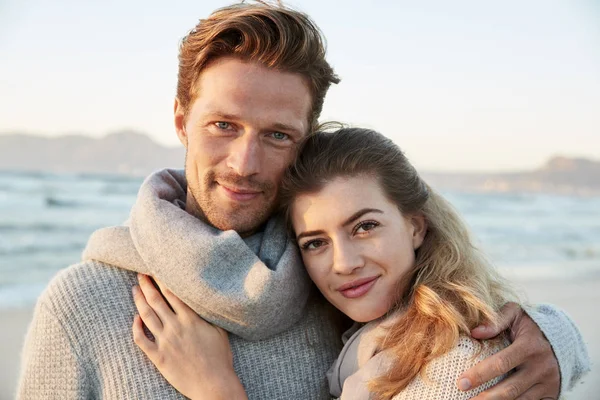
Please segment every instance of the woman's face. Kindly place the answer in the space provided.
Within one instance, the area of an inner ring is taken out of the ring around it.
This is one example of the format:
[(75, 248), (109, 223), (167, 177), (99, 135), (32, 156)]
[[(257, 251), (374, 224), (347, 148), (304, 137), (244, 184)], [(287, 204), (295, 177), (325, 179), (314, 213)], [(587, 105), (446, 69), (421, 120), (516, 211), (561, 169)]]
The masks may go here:
[(328, 183), (317, 193), (299, 195), (292, 204), (292, 221), (305, 266), (310, 276), (323, 294), (331, 303), (355, 321), (366, 322), (379, 318), (389, 311), (400, 293), (406, 289), (408, 274), (414, 266), (416, 250), (422, 243), (427, 228), (423, 216), (403, 216), (394, 202), (389, 201), (375, 178), (367, 176), (337, 178)]

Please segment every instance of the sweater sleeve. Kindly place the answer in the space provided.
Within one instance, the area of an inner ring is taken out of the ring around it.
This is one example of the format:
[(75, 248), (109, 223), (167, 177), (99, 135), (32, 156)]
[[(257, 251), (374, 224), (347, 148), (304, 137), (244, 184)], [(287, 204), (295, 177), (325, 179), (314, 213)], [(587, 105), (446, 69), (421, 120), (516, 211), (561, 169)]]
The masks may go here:
[(39, 301), (34, 314), (33, 320), (29, 327), (22, 353), (21, 368), (17, 399), (55, 399), (65, 400), (86, 399), (92, 397), (90, 384), (86, 376), (85, 370), (60, 322), (47, 305)]
[(590, 360), (587, 349), (580, 332), (573, 322), (566, 313), (552, 305), (544, 304), (533, 306), (525, 306), (524, 310), (539, 327), (550, 343), (558, 362), (561, 376), (560, 394), (562, 395), (572, 388), (590, 369)]
[[(425, 379), (420, 373), (403, 390), (394, 396), (393, 400), (435, 400), (439, 399), (452, 400), (465, 400), (470, 399), (501, 381), (505, 376), (498, 377), (472, 390), (465, 392), (459, 390), (456, 385), (459, 376), (465, 371), (505, 347), (507, 343), (487, 342), (481, 343), (467, 337), (461, 337), (456, 347), (442, 356), (435, 359), (426, 366)], [(367, 386), (369, 381), (375, 377), (385, 373), (392, 365), (390, 357), (384, 351), (374, 356), (354, 374), (347, 378), (344, 383), (340, 400), (370, 400), (370, 393)]]

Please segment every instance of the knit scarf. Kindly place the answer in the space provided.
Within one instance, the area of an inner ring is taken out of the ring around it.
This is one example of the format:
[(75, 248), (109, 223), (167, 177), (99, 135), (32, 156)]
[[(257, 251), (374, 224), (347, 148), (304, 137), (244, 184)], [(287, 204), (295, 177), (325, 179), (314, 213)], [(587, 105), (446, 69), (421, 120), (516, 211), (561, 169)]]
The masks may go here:
[(104, 228), (93, 233), (83, 254), (83, 260), (95, 260), (128, 270), (150, 275), (156, 278), (207, 321), (247, 340), (259, 340), (281, 333), (296, 323), (302, 317), (311, 287), (311, 282), (304, 268), (296, 246), (288, 237), (285, 225), (280, 218), (274, 217), (267, 222), (263, 231), (243, 239), (234, 231), (220, 231), (185, 211), (187, 184), (184, 171), (166, 169), (150, 175), (142, 185), (128, 220), (124, 225)]

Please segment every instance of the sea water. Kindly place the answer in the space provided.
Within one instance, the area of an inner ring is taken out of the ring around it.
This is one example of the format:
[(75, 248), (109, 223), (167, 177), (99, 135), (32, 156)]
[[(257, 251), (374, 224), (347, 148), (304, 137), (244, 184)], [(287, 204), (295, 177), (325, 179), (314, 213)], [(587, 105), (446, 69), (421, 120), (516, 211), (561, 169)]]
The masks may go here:
[[(0, 172), (0, 308), (31, 305), (57, 271), (79, 261), (87, 240), (92, 232), (101, 227), (122, 224), (127, 218), (143, 179), (134, 177), (66, 174)], [(443, 194), (458, 210), (471, 228), (477, 243), (499, 269), (511, 276), (529, 279), (559, 279), (600, 275), (600, 197), (573, 197), (544, 194), (513, 194), (448, 192)]]

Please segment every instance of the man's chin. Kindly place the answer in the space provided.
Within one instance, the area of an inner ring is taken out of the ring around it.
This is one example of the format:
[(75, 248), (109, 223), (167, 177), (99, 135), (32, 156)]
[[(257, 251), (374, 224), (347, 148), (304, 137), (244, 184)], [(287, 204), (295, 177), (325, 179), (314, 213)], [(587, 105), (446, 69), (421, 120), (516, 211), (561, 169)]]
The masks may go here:
[(209, 216), (209, 223), (218, 229), (223, 231), (232, 230), (236, 231), (242, 236), (246, 236), (258, 231), (268, 218), (268, 216), (262, 218), (258, 218), (256, 213), (249, 214), (245, 213), (241, 215), (236, 213), (232, 213), (230, 214), (224, 214), (217, 216)]

